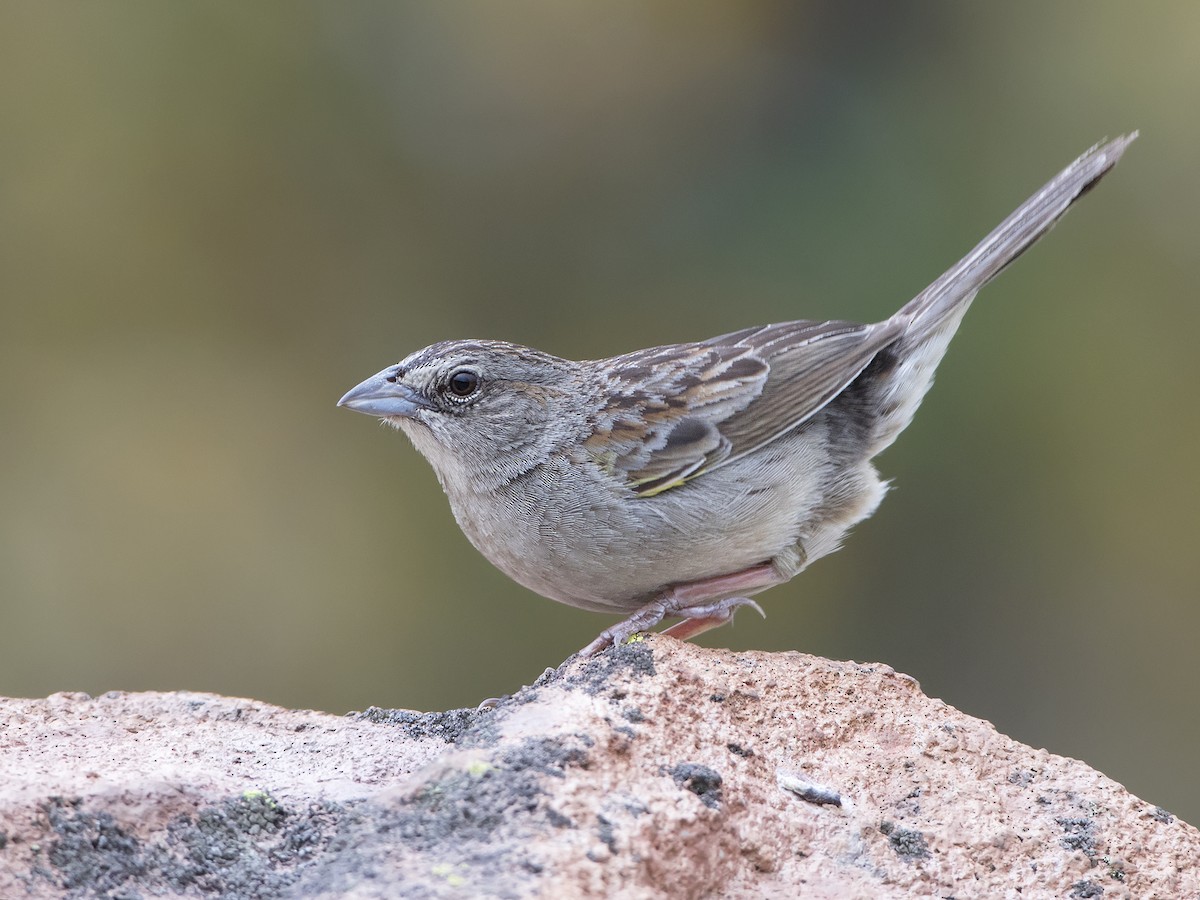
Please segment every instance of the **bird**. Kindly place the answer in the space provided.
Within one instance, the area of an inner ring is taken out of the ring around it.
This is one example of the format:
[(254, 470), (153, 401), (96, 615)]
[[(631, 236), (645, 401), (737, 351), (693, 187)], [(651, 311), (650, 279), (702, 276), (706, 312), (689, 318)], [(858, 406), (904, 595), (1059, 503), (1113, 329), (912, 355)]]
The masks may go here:
[(875, 512), (889, 487), (872, 462), (908, 424), (932, 383), (934, 373), (975, 294), (1041, 237), (1118, 162), (1137, 132), (1093, 146), (1023, 203), (970, 252), (890, 317), (874, 323), (802, 320), (750, 327), (703, 341), (663, 345), (596, 360), (575, 361), (500, 340), (445, 340), (421, 349), (363, 381), (337, 403), (401, 430), (432, 466), (465, 537), (497, 568), (527, 589), (573, 607), (623, 616), (577, 654), (587, 658), (675, 618), (663, 633), (684, 640), (729, 622), (741, 607), (763, 612), (752, 596), (785, 582), (840, 546), (849, 529)]

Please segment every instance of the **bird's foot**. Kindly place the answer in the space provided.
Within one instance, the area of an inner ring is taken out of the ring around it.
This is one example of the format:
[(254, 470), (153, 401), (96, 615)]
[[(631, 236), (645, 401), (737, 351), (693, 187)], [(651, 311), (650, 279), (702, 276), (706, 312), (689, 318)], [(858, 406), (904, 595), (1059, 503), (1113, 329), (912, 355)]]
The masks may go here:
[(688, 640), (704, 632), (731, 622), (736, 612), (743, 607), (751, 608), (765, 619), (765, 613), (757, 602), (747, 597), (730, 597), (699, 607), (692, 607), (678, 612), (684, 619), (667, 628), (662, 633), (682, 641)]
[(700, 605), (665, 611), (663, 601), (654, 601), (627, 619), (607, 629), (576, 655), (582, 658), (588, 658), (608, 647), (623, 644), (638, 633), (651, 629), (667, 616), (677, 616), (683, 619), (661, 632), (682, 641), (731, 622), (737, 610), (746, 607), (752, 608), (765, 618), (765, 613), (757, 602), (747, 597), (731, 597)]
[(757, 603), (745, 596), (727, 596), (736, 592), (756, 592), (784, 581), (771, 563), (764, 563), (739, 572), (668, 588), (628, 618), (607, 629), (576, 655), (582, 658), (592, 657), (608, 646), (623, 643), (635, 634), (652, 628), (669, 615), (684, 619), (662, 632), (681, 640), (685, 640), (729, 622), (740, 607), (748, 606), (765, 615)]
[(585, 659), (595, 655), (607, 647), (623, 644), (631, 637), (639, 632), (648, 630), (658, 624), (669, 613), (667, 604), (664, 599), (656, 598), (626, 619), (606, 629), (594, 640), (579, 652), (577, 656)]

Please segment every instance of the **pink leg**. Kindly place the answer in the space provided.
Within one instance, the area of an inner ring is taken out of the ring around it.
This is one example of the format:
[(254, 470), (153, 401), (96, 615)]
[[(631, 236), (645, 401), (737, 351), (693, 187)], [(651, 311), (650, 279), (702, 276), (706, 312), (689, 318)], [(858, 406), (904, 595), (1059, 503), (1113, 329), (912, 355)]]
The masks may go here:
[(652, 628), (668, 616), (678, 616), (684, 620), (665, 630), (666, 634), (684, 640), (731, 621), (736, 610), (744, 606), (750, 606), (762, 614), (761, 608), (753, 600), (735, 595), (744, 592), (758, 592), (783, 581), (771, 563), (764, 563), (736, 573), (670, 587), (628, 618), (607, 629), (579, 653), (580, 657), (591, 657), (609, 645), (622, 643), (637, 632)]
[[(693, 608), (688, 611), (689, 616), (663, 630), (661, 633), (683, 641), (687, 640), (732, 621), (737, 610), (743, 607), (748, 607), (753, 609), (765, 618), (765, 613), (757, 602), (745, 597), (732, 597), (701, 607)], [(701, 610), (712, 610), (708, 615), (701, 615)]]

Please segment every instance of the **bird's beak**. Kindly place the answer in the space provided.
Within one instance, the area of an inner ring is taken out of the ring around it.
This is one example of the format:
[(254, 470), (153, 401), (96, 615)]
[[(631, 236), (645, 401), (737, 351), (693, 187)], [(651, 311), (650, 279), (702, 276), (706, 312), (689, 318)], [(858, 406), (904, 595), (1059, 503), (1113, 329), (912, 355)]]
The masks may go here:
[(420, 409), (425, 409), (430, 406), (419, 393), (397, 378), (398, 367), (391, 367), (362, 382), (344, 395), (337, 404), (358, 412), (383, 418), (390, 417), (413, 417)]

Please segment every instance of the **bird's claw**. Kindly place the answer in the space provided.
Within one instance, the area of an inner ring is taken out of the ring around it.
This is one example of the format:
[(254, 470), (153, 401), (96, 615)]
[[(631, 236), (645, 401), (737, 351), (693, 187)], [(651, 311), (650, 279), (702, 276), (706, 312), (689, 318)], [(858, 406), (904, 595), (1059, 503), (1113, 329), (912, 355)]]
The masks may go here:
[(627, 619), (605, 630), (594, 640), (576, 654), (579, 659), (586, 659), (594, 656), (608, 647), (623, 644), (640, 632), (650, 629), (667, 616), (678, 616), (683, 620), (666, 629), (661, 633), (683, 640), (732, 621), (736, 612), (743, 607), (749, 607), (765, 618), (765, 613), (757, 602), (747, 597), (729, 597), (708, 603), (670, 610), (663, 601), (654, 601)]

